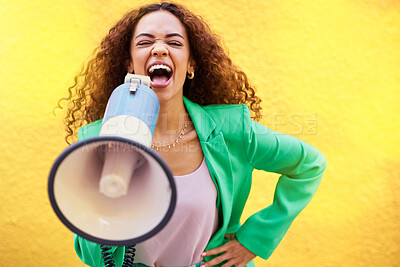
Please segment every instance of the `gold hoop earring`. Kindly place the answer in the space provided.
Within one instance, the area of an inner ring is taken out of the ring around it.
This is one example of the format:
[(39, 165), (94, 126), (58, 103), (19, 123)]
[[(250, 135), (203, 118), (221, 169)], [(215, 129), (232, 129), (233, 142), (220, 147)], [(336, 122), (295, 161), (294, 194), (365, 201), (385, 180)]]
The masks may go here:
[(189, 79), (193, 79), (195, 75), (194, 72), (191, 72), (187, 74), (187, 78)]

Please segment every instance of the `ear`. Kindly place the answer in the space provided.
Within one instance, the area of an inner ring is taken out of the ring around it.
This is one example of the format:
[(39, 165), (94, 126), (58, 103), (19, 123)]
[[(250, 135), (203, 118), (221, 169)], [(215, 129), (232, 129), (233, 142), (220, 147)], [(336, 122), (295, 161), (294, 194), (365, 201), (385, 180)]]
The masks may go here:
[(134, 73), (134, 68), (132, 60), (130, 60), (127, 70), (128, 73)]
[(188, 71), (187, 72), (189, 73), (194, 72), (196, 68), (196, 64), (194, 60), (193, 59), (189, 59), (188, 67)]

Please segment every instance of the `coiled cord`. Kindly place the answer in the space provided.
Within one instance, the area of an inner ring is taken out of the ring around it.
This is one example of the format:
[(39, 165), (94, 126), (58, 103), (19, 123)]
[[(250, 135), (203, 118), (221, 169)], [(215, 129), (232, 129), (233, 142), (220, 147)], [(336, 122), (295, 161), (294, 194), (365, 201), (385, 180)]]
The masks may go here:
[(112, 252), (110, 252), (111, 248), (112, 247), (101, 245), (100, 246), (102, 252), (101, 252), (103, 256), (103, 261), (105, 265), (105, 267), (115, 267), (115, 261), (114, 263)]
[(135, 253), (136, 252), (135, 245), (130, 245), (132, 246), (126, 246), (125, 249), (124, 261), (122, 267), (132, 267), (133, 265)]
[[(135, 243), (134, 245), (126, 246), (125, 248), (125, 252), (124, 259), (122, 267), (131, 267), (133, 266), (134, 258), (136, 250), (135, 247)], [(115, 267), (115, 262), (113, 259), (113, 257), (110, 246), (100, 245), (101, 251), (102, 249), (103, 260), (105, 267)]]

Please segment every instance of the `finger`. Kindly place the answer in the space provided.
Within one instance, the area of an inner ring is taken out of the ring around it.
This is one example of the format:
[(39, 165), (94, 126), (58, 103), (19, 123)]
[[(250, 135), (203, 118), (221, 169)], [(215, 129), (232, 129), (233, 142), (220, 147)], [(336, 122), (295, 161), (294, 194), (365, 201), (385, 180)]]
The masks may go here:
[(210, 267), (218, 264), (223, 262), (224, 261), (228, 259), (226, 255), (224, 254), (222, 255), (217, 257), (207, 262), (206, 262), (199, 267)]
[(223, 253), (221, 252), (226, 252), (226, 250), (227, 250), (225, 245), (222, 246), (206, 251), (205, 250), (202, 254), (203, 258), (205, 256), (208, 256)]
[(234, 262), (230, 261), (227, 262), (220, 267), (232, 267), (230, 266), (240, 267), (238, 265), (233, 263)]

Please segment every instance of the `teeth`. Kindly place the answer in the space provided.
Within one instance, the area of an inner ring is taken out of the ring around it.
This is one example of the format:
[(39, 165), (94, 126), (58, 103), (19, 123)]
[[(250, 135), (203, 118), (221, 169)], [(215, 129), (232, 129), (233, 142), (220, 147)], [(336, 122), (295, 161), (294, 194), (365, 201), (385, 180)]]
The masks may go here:
[(153, 73), (155, 71), (153, 70), (160, 69), (164, 69), (168, 71), (169, 72), (171, 72), (171, 70), (168, 66), (159, 64), (155, 65), (154, 65), (150, 67), (149, 72), (149, 73)]

